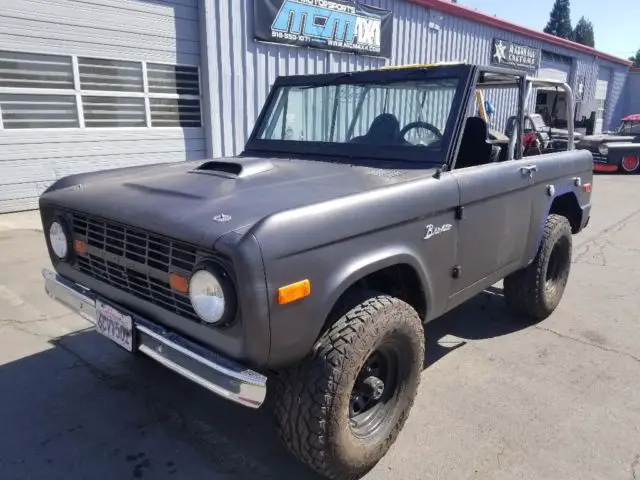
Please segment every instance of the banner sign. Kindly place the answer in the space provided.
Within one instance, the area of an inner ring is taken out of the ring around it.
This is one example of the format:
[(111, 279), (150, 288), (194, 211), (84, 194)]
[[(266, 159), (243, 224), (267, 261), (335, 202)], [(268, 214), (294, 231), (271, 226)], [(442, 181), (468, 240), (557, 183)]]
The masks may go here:
[(527, 70), (537, 70), (539, 66), (541, 57), (541, 51), (542, 50), (494, 38), (493, 42), (491, 63), (501, 66)]
[(351, 1), (340, 0), (254, 0), (254, 36), (256, 40), (317, 48), (385, 57), (391, 57), (393, 25), (393, 14), (389, 11)]

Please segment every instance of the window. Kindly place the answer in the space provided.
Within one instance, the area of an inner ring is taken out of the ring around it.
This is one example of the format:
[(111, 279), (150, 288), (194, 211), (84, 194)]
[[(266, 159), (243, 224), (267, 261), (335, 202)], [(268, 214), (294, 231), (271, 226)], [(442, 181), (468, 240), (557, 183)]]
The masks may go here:
[(91, 128), (202, 127), (199, 70), (196, 66), (173, 65), (124, 60), (0, 51), (0, 129), (59, 128)]
[(151, 124), (155, 127), (197, 127), (201, 126), (201, 122), (200, 103), (198, 99), (194, 99), (150, 98), (150, 104)]
[(144, 92), (143, 82), (142, 65), (140, 62), (132, 62), (86, 58), (78, 58), (78, 62), (80, 85), (81, 90), (135, 92)]
[(75, 95), (44, 95), (22, 94), (0, 94), (0, 109), (4, 129), (51, 128), (75, 128), (79, 127), (77, 112), (76, 99)]
[(147, 69), (148, 86), (150, 102), (151, 127), (201, 127), (201, 114), (199, 80), (199, 73), (196, 67), (165, 65), (149, 63)]
[(83, 96), (82, 99), (84, 111), (84, 117), (86, 128), (100, 127), (104, 128), (113, 127), (142, 127), (146, 126), (145, 110), (144, 98), (140, 97)]
[(147, 66), (147, 71), (150, 94), (167, 94), (200, 96), (199, 85), (199, 77), (198, 68), (194, 67), (165, 65), (148, 63)]
[(571, 66), (574, 60), (570, 57), (545, 51), (542, 51), (542, 55), (541, 57), (544, 62), (557, 64)]
[(72, 61), (71, 57), (48, 55), (43, 55), (0, 51), (0, 88), (56, 89), (63, 89), (72, 90), (74, 86)]
[(281, 88), (271, 111), (260, 131), (259, 138), (267, 140), (282, 140), (310, 142), (344, 143), (386, 146), (423, 147), (440, 148), (455, 97), (458, 78), (414, 81), (404, 81), (386, 84), (374, 83), (288, 87)]

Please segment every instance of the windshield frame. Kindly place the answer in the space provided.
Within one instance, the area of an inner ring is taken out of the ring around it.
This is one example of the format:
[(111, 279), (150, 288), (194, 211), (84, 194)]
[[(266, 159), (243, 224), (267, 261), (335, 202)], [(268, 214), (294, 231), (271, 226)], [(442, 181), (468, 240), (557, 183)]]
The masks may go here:
[[(374, 159), (394, 161), (424, 162), (438, 164), (447, 163), (458, 121), (463, 112), (465, 101), (465, 94), (473, 77), (473, 68), (469, 65), (456, 65), (384, 69), (333, 74), (285, 76), (277, 78), (272, 88), (245, 147), (246, 152), (266, 152), (291, 156), (321, 156)], [(434, 80), (449, 78), (458, 79), (440, 148), (436, 149), (422, 146), (406, 147), (324, 142), (264, 139), (258, 138), (273, 109), (277, 107), (280, 89), (288, 87), (369, 84), (374, 87), (392, 83), (412, 82)]]

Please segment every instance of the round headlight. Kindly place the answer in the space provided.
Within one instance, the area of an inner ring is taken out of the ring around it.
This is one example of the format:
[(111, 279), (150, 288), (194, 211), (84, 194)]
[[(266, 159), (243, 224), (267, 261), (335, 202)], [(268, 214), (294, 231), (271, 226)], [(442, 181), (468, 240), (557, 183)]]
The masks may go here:
[(68, 253), (69, 247), (68, 239), (64, 228), (60, 222), (55, 221), (50, 225), (49, 234), (49, 239), (52, 250), (56, 257), (61, 260), (66, 258)]
[(196, 313), (204, 322), (213, 324), (221, 321), (224, 315), (227, 306), (227, 302), (222, 284), (218, 277), (208, 270), (203, 269), (195, 272), (192, 276), (189, 283), (189, 294), (192, 305)]
[(600, 144), (599, 150), (600, 154), (604, 155), (608, 155), (609, 148), (607, 144), (602, 144), (601, 146)]

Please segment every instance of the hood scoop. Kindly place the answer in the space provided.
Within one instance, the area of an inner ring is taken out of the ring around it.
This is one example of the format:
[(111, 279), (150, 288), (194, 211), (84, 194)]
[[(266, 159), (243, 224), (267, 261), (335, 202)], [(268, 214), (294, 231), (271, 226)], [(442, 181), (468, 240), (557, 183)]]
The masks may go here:
[(259, 158), (238, 158), (237, 161), (212, 160), (203, 163), (196, 168), (190, 171), (190, 173), (206, 174), (218, 176), (226, 178), (244, 178), (272, 170), (274, 166), (270, 160)]

